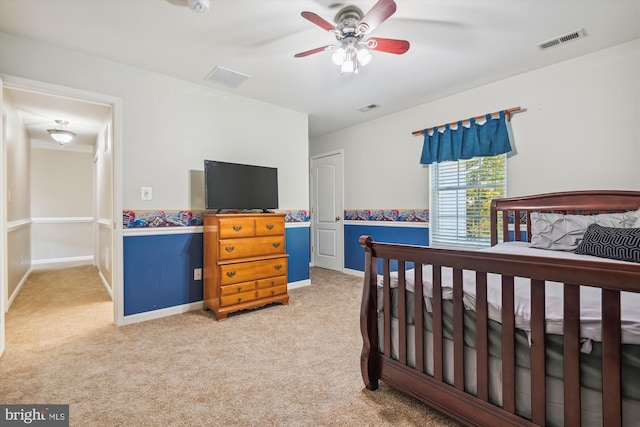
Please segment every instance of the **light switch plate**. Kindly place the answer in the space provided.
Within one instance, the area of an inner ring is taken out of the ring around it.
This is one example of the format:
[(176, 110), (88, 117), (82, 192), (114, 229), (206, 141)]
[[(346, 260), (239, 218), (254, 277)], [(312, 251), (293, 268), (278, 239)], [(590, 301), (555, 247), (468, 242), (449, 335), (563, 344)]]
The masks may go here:
[(152, 187), (141, 187), (141, 200), (152, 200)]

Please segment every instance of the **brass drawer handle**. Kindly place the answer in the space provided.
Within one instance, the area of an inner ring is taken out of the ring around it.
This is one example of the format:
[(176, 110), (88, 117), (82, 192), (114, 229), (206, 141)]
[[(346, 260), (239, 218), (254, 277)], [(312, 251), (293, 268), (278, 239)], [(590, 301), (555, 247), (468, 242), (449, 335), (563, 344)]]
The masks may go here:
[(242, 226), (238, 225), (234, 225), (233, 227), (234, 231), (238, 232), (239, 231), (242, 229)]
[(268, 230), (272, 230), (274, 227), (274, 225), (272, 224), (267, 224), (266, 227)]
[(235, 247), (233, 246), (228, 246), (224, 248), (226, 249), (225, 250), (230, 253), (234, 251)]
[(243, 287), (238, 287), (237, 290), (237, 292), (241, 292), (242, 288)]
[(236, 272), (237, 271), (230, 271), (226, 272), (226, 275), (231, 278), (231, 277), (235, 276)]
[(242, 298), (239, 297), (238, 299), (238, 303), (242, 301)]
[(272, 290), (271, 293), (272, 297), (275, 293), (275, 291)]
[(280, 243), (278, 242), (274, 242), (273, 245), (274, 248), (278, 248), (280, 245)]
[(282, 265), (280, 264), (276, 265), (274, 265), (274, 267), (276, 270), (280, 270), (282, 267)]

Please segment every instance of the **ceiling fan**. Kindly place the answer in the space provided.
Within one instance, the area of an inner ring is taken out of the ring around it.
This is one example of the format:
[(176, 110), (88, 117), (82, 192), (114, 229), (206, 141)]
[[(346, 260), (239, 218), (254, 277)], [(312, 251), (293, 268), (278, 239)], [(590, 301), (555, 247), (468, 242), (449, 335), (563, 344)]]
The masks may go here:
[(408, 41), (387, 38), (365, 37), (379, 25), (395, 13), (397, 7), (394, 0), (379, 0), (365, 15), (357, 6), (345, 6), (335, 16), (336, 27), (313, 12), (302, 11), (301, 16), (335, 36), (337, 44), (323, 46), (296, 54), (296, 58), (304, 57), (333, 49), (332, 59), (336, 64), (341, 66), (341, 73), (357, 73), (360, 66), (368, 64), (371, 59), (371, 51), (378, 51), (396, 54), (403, 54), (408, 51), (410, 45)]

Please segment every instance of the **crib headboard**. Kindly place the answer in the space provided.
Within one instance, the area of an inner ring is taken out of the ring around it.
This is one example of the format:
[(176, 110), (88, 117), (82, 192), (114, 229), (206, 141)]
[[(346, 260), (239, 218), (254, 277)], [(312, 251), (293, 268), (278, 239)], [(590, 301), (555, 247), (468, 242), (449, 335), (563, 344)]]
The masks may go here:
[(526, 242), (531, 240), (530, 214), (535, 211), (568, 214), (590, 215), (600, 213), (614, 213), (640, 209), (640, 191), (608, 190), (588, 190), (584, 191), (560, 192), (537, 195), (498, 199), (492, 200), (490, 213), (491, 241), (492, 246), (498, 244), (500, 232), (504, 241), (522, 241), (522, 231), (526, 229)]

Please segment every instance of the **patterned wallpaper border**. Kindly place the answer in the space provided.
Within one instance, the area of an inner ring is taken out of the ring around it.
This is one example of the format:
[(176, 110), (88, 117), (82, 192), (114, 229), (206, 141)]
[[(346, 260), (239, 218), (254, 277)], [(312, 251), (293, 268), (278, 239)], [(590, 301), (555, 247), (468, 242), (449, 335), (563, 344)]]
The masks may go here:
[[(203, 222), (202, 216), (215, 211), (201, 210), (167, 211), (161, 210), (148, 211), (144, 210), (125, 210), (123, 213), (123, 228), (149, 228), (170, 227), (201, 226)], [(285, 213), (285, 222), (291, 223), (302, 222), (308, 222), (310, 218), (307, 210), (276, 210), (275, 213)], [(238, 211), (228, 210), (224, 210), (223, 213), (238, 213)]]
[[(149, 228), (172, 227), (199, 226), (203, 224), (203, 215), (215, 212), (206, 210), (184, 210), (180, 211), (158, 210), (123, 210), (123, 228)], [(358, 209), (356, 210), (344, 210), (344, 220), (357, 221), (415, 222), (429, 223), (429, 209)], [(285, 222), (291, 223), (310, 222), (310, 214), (308, 210), (276, 210), (272, 212), (285, 213)], [(236, 213), (239, 211), (226, 210), (222, 213)]]
[(428, 209), (361, 209), (357, 210), (344, 210), (344, 220), (379, 221), (408, 222), (429, 222), (429, 213)]

